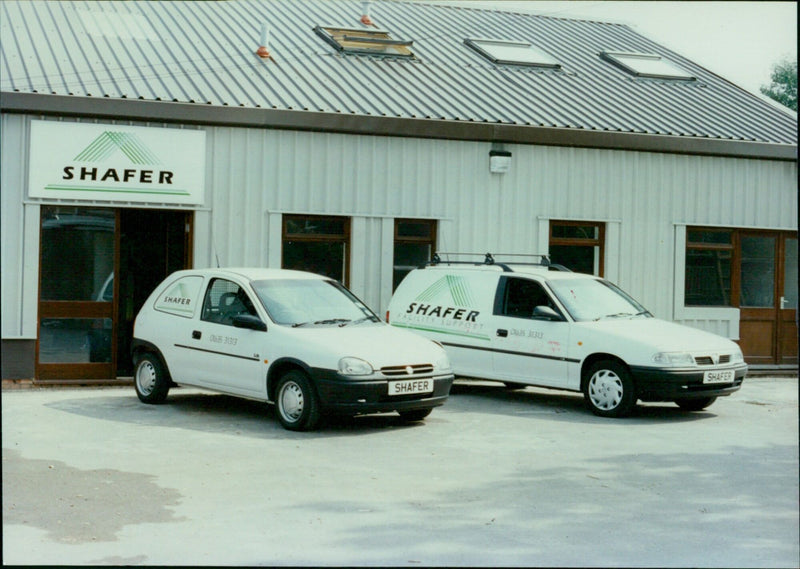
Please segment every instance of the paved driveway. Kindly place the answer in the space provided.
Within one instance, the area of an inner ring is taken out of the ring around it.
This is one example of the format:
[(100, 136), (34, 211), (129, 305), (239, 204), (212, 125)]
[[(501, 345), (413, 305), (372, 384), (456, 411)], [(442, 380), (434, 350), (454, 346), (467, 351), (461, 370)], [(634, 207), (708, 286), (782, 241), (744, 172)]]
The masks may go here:
[(172, 391), (165, 406), (140, 405), (132, 388), (8, 390), (2, 392), (3, 493), (3, 561), (8, 564), (428, 565), (797, 567), (800, 562), (798, 514), (798, 384), (796, 379), (748, 379), (740, 392), (699, 413), (685, 413), (671, 405), (640, 405), (632, 417), (621, 420), (599, 419), (583, 408), (581, 396), (531, 388), (512, 392), (495, 383), (457, 381), (450, 400), (423, 424), (405, 425), (391, 414), (335, 423), (316, 433), (291, 433), (280, 428), (269, 406), (183, 388)]

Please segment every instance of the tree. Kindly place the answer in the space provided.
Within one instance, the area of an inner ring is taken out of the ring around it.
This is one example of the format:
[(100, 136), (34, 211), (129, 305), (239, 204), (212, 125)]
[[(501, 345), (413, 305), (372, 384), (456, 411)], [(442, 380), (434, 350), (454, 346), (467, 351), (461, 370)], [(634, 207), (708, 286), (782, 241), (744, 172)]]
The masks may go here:
[(797, 60), (791, 61), (786, 59), (774, 65), (771, 76), (771, 83), (768, 87), (762, 86), (760, 92), (794, 111), (798, 111), (797, 86), (798, 82), (797, 69)]

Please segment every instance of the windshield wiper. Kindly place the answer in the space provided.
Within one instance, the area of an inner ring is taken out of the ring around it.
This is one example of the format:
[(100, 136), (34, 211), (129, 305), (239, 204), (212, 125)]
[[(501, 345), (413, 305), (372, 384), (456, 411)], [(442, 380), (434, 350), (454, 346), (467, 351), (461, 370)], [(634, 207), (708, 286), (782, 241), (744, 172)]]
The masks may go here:
[(342, 318), (336, 318), (332, 319), (327, 319), (316, 321), (314, 323), (315, 325), (330, 324), (337, 324), (350, 322), (350, 319)]
[(597, 321), (606, 318), (617, 318), (629, 316), (636, 316), (632, 313), (628, 312), (622, 312), (620, 313), (610, 314), (603, 316), (597, 318), (593, 320)]
[(358, 324), (362, 323), (366, 321), (379, 322), (380, 320), (379, 318), (373, 315), (370, 315), (347, 323), (346, 324), (342, 324), (342, 326), (346, 326)]

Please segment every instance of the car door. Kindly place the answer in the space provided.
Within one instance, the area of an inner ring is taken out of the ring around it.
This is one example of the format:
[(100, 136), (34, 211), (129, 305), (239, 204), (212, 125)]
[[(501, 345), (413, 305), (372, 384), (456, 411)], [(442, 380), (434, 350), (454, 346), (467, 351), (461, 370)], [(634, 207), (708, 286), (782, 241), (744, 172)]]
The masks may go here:
[[(570, 326), (543, 285), (536, 280), (523, 277), (502, 276), (498, 284), (493, 315), (492, 346), (494, 373), (498, 379), (511, 380), (523, 383), (560, 387), (566, 387), (568, 380), (568, 351)], [(536, 308), (542, 306), (552, 310), (547, 315), (534, 315)]]
[(194, 320), (191, 327), (185, 330), (185, 337), (180, 339), (181, 348), (190, 352), (192, 360), (187, 367), (188, 382), (221, 391), (250, 396), (266, 396), (265, 364), (262, 363), (267, 340), (265, 331), (235, 327), (233, 323), (235, 316), (242, 314), (259, 316), (249, 295), (241, 284), (222, 278), (212, 278), (204, 295), (200, 318)]

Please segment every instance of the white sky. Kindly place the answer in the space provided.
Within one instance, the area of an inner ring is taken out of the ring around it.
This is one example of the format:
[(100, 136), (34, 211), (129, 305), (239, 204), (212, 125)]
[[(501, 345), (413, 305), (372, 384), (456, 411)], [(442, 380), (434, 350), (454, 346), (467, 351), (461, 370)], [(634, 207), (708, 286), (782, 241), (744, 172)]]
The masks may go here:
[(795, 60), (797, 56), (797, 6), (796, 2), (684, 1), (605, 1), (475, 0), (436, 0), (436, 3), (466, 5), (484, 8), (492, 8), (578, 19), (587, 19), (626, 24), (639, 33), (699, 64), (711, 71), (757, 94), (760, 86), (769, 84), (772, 67), (783, 58)]

